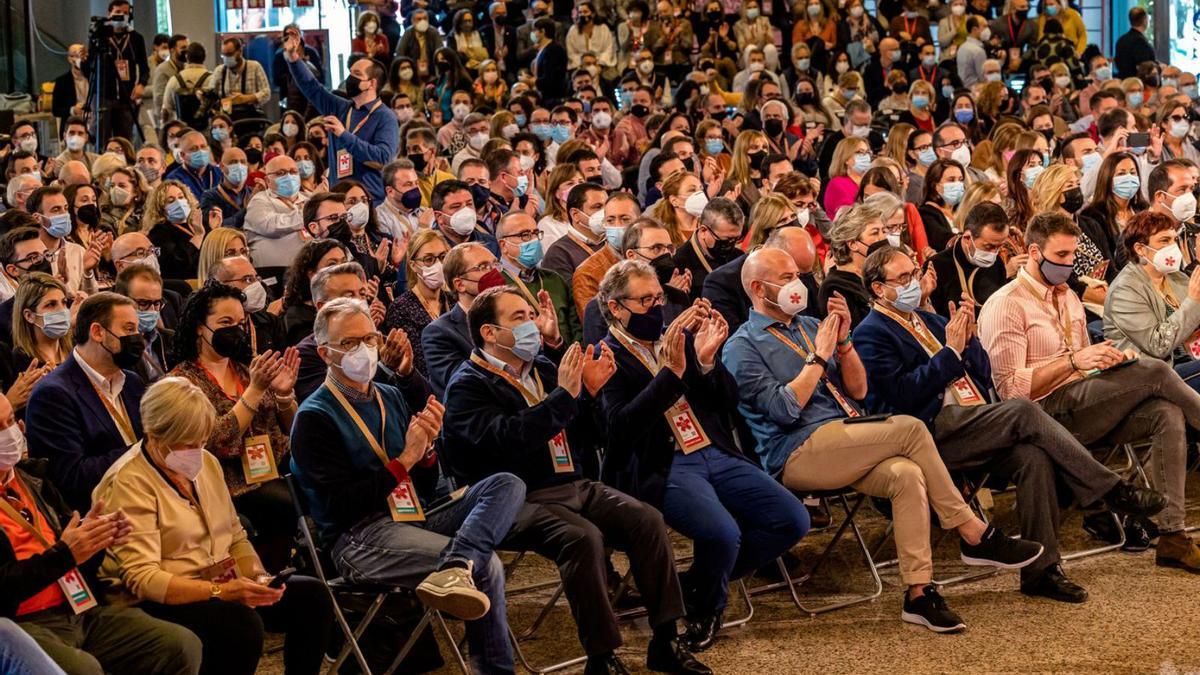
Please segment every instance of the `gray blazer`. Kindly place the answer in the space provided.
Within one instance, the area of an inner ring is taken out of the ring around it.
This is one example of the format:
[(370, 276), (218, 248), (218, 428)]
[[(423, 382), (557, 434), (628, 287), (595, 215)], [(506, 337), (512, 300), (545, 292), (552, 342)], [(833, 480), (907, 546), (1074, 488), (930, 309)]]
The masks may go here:
[(1107, 295), (1103, 320), (1105, 337), (1113, 342), (1118, 349), (1132, 348), (1149, 356), (1170, 361), (1172, 352), (1186, 342), (1200, 324), (1200, 304), (1188, 297), (1188, 276), (1180, 271), (1168, 275), (1167, 282), (1181, 304), (1179, 309), (1167, 317), (1167, 305), (1142, 267), (1132, 260), (1121, 271), (1110, 285)]

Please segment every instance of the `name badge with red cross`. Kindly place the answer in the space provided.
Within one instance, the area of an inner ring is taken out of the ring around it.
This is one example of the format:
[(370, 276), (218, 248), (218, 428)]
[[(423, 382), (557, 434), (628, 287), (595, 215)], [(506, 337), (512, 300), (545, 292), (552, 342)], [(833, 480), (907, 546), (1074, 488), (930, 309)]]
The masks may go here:
[(78, 568), (74, 568), (57, 581), (74, 614), (79, 614), (96, 606), (98, 603)]
[(129, 62), (125, 59), (119, 59), (114, 62), (119, 80), (124, 82), (129, 81), (130, 77)]
[(981, 405), (985, 403), (982, 397), (973, 385), (964, 377), (957, 380), (951, 383), (952, 391), (958, 403), (964, 406)]
[(403, 522), (424, 521), (425, 518), (411, 478), (407, 478), (398, 484), (388, 496), (389, 511), (394, 521)]
[(1186, 345), (1187, 350), (1193, 359), (1200, 359), (1200, 330), (1196, 330), (1187, 340)]
[(349, 152), (345, 149), (337, 150), (336, 159), (336, 164), (337, 178), (342, 179), (351, 176), (353, 172), (353, 160)]
[(666, 416), (681, 452), (687, 455), (712, 443), (700, 424), (694, 411), (682, 396), (677, 402), (668, 409)]
[(269, 436), (264, 434), (250, 437), (246, 439), (242, 459), (242, 463), (246, 484), (255, 484), (278, 478), (279, 476), (273, 455), (272, 448)]
[(570, 453), (565, 430), (555, 435), (548, 443), (553, 463), (555, 473), (570, 473), (574, 471), (573, 461)]
[(236, 561), (231, 557), (227, 558), (205, 568), (199, 571), (199, 575), (204, 579), (212, 583), (218, 584), (233, 580), (238, 577), (238, 572)]

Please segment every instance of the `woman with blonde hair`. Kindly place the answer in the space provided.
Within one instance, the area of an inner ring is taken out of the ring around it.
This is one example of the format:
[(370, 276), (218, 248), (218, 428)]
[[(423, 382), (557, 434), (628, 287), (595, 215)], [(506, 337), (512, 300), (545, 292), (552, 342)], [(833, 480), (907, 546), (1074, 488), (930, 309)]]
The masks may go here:
[(662, 188), (662, 198), (653, 206), (648, 215), (661, 223), (671, 235), (672, 242), (677, 248), (683, 246), (695, 232), (700, 216), (708, 201), (700, 179), (693, 174), (686, 172), (677, 172), (665, 180)]
[(506, 104), (508, 96), (508, 88), (505, 82), (500, 76), (499, 67), (495, 60), (488, 58), (480, 62), (478, 67), (479, 75), (474, 81), (472, 90), (475, 109), (483, 108), (503, 109)]
[(537, 225), (543, 234), (542, 242), (544, 249), (548, 249), (553, 243), (566, 234), (570, 227), (566, 204), (568, 195), (571, 189), (584, 181), (582, 174), (574, 163), (558, 163), (549, 173), (546, 193), (546, 206), (543, 217)]
[[(849, 101), (855, 98), (864, 98), (865, 89), (864, 80), (859, 72), (852, 70), (838, 76), (837, 87), (822, 100), (823, 107), (837, 120), (842, 120), (845, 116), (846, 112), (845, 108)], [(840, 130), (840, 122), (836, 122), (836, 130)]]
[(62, 363), (71, 352), (72, 344), (71, 329), (73, 317), (67, 302), (67, 289), (59, 280), (48, 274), (34, 272), (23, 277), (17, 287), (13, 300), (12, 323), (12, 345), (11, 366), (14, 373), (21, 373), (33, 364), (50, 370)]
[(999, 82), (987, 82), (983, 84), (976, 99), (978, 114), (990, 120), (995, 120), (999, 116), (1003, 104), (1007, 96), (1007, 86), (1000, 80)]
[(99, 204), (101, 213), (100, 226), (120, 236), (129, 232), (140, 230), (144, 203), (151, 189), (141, 172), (131, 167), (118, 167), (106, 174), (96, 176), (97, 184), (105, 186), (100, 195)]
[(910, 135), (916, 131), (916, 127), (909, 123), (901, 122), (891, 127), (884, 148), (880, 157), (887, 157), (906, 167), (909, 163), (908, 154), (908, 142)]
[(205, 393), (195, 384), (181, 377), (166, 377), (147, 388), (140, 405), (144, 437), (112, 464), (95, 489), (95, 502), (110, 512), (123, 511), (136, 533), (124, 543), (109, 548), (98, 572), (115, 604), (135, 605), (150, 615), (181, 625), (196, 634), (202, 649), (202, 673), (255, 673), (262, 653), (264, 628), (286, 634), (283, 659), (288, 673), (319, 673), (333, 625), (333, 608), (327, 591), (320, 581), (296, 574), (275, 589), (268, 584), (272, 578), (249, 538), (229, 493), (220, 461), (204, 448), (218, 425), (217, 414)]
[(1052, 90), (1046, 92), (1047, 99), (1050, 103), (1052, 113), (1069, 124), (1075, 122), (1079, 116), (1076, 106), (1078, 94), (1074, 87), (1074, 79), (1070, 70), (1064, 62), (1057, 62), (1049, 66), (1050, 76), (1053, 82)]
[[(492, 139), (502, 139), (511, 143), (513, 137), (520, 132), (520, 128), (516, 123), (516, 119), (512, 112), (506, 109), (496, 111), (492, 116), (489, 128), (489, 137)], [(481, 153), (481, 156), (486, 156), (486, 153)]]
[(238, 256), (249, 258), (250, 254), (245, 236), (242, 231), (231, 228), (217, 228), (206, 235), (201, 245), (198, 258), (196, 278), (200, 286), (204, 285), (209, 279), (210, 272), (215, 265), (223, 259)]
[(965, 232), (967, 216), (975, 205), (985, 202), (990, 202), (1002, 206), (1003, 198), (997, 183), (989, 180), (979, 180), (970, 184), (966, 189), (953, 218), (953, 226), (956, 232)]
[[(1076, 221), (1076, 214), (1083, 208), (1084, 200), (1080, 185), (1080, 171), (1076, 167), (1060, 163), (1050, 165), (1037, 176), (1030, 191), (1035, 214), (1046, 212), (1058, 212)], [(1079, 278), (1070, 280), (1069, 284), (1085, 303), (1103, 305), (1108, 290), (1104, 281), (1110, 261), (1105, 258), (1101, 250), (1086, 233), (1080, 233), (1074, 262), (1074, 273)]]
[(407, 289), (390, 304), (380, 331), (386, 334), (397, 327), (405, 332), (412, 347), (413, 366), (416, 372), (427, 375), (426, 363), (421, 344), (421, 335), (424, 328), (450, 309), (454, 304), (445, 287), (443, 269), (443, 263), (449, 251), (444, 239), (434, 230), (420, 230), (409, 239), (405, 260), (405, 274)]
[(740, 186), (741, 192), (737, 200), (745, 212), (759, 199), (760, 187), (765, 176), (765, 162), (770, 144), (767, 136), (760, 131), (747, 130), (739, 133), (735, 141), (728, 175), (720, 190), (721, 194)]
[(1126, 101), (1127, 109), (1134, 114), (1142, 114), (1149, 115), (1147, 103), (1144, 90), (1145, 86), (1141, 79), (1134, 77), (1128, 77), (1120, 80), (1120, 87), (1124, 92)]
[(773, 192), (765, 195), (760, 199), (756, 201), (750, 212), (749, 220), (750, 236), (748, 248), (752, 250), (756, 247), (762, 245), (773, 230), (782, 227), (801, 226), (798, 220), (797, 212), (788, 198), (781, 194)]
[(840, 209), (853, 203), (863, 176), (870, 168), (872, 160), (870, 145), (863, 138), (849, 137), (839, 141), (833, 153), (829, 168), (829, 180), (826, 186), (823, 202), (825, 212), (835, 217)]
[(160, 250), (159, 260), (162, 277), (169, 279), (191, 279), (197, 267), (200, 247), (209, 226), (219, 228), (221, 223), (220, 209), (213, 209), (208, 224), (192, 192), (182, 183), (176, 180), (164, 180), (149, 194), (143, 214), (142, 230)]

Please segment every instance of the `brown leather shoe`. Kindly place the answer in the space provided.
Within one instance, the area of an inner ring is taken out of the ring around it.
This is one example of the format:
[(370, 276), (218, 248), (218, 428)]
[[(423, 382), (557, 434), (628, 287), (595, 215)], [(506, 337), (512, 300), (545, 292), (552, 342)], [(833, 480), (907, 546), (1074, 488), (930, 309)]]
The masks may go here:
[(1156, 566), (1179, 568), (1194, 574), (1200, 574), (1200, 549), (1188, 535), (1182, 532), (1159, 535), (1156, 554)]

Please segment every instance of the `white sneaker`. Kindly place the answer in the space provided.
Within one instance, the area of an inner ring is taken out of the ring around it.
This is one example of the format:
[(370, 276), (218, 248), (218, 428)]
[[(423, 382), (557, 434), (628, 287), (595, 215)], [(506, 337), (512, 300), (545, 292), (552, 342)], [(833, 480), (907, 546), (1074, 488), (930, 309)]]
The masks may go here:
[(463, 620), (473, 620), (483, 617), (490, 610), (490, 600), (486, 595), (476, 589), (472, 576), (473, 563), (468, 561), (468, 568), (454, 567), (435, 572), (426, 577), (415, 589), (418, 598), (428, 607)]

